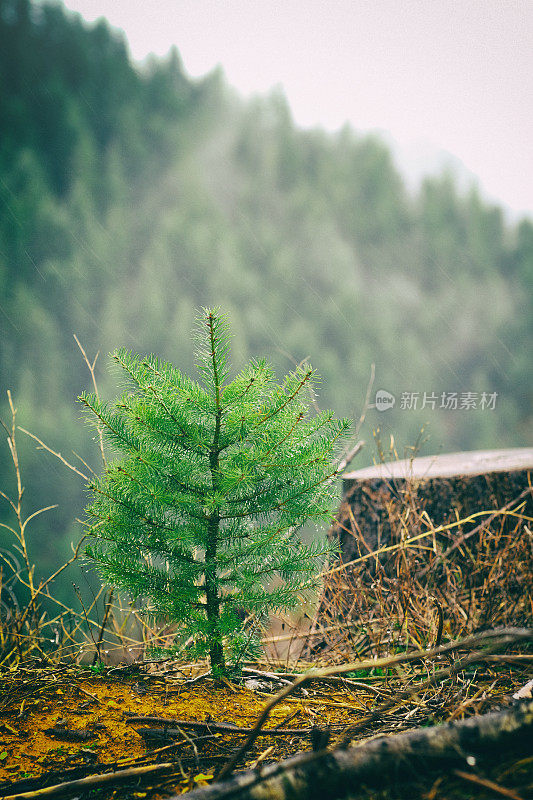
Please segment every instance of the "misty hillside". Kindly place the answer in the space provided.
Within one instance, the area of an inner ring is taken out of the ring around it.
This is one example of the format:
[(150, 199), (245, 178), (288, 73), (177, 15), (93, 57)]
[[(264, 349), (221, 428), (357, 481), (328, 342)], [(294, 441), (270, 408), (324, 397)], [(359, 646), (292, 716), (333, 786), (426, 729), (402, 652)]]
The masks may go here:
[[(72, 336), (76, 333), (91, 358), (99, 351), (98, 380), (103, 395), (116, 392), (104, 355), (117, 345), (157, 354), (187, 371), (195, 370), (190, 332), (198, 306), (219, 305), (229, 314), (234, 335), (233, 360), (236, 367), (251, 356), (267, 356), (280, 376), (307, 357), (323, 376), (319, 405), (357, 418), (361, 412), (372, 363), (376, 370), (375, 387), (395, 394), (396, 407), (383, 413), (370, 409), (362, 435), (368, 444), (356, 464), (360, 467), (373, 461), (372, 427), (380, 426), (385, 443), (392, 433), (401, 458), (428, 422), (426, 451), (527, 445), (532, 406), (531, 321), (530, 291), (533, 278), (533, 224), (528, 220), (510, 228), (500, 208), (487, 205), (474, 190), (464, 196), (449, 176), (427, 179), (413, 199), (382, 140), (344, 129), (335, 135), (295, 128), (285, 97), (277, 93), (245, 103), (235, 96), (218, 71), (197, 82), (189, 79), (177, 51), (138, 68), (129, 61), (125, 41), (101, 22), (91, 27), (58, 5), (33, 5), (26, 0), (0, 0), (0, 261), (2, 350), (0, 357), (1, 417), (7, 420), (6, 389), (11, 388), (22, 425), (68, 456), (73, 450), (98, 469), (97, 451), (74, 401), (91, 380)], [(60, 505), (36, 526), (47, 538), (50, 562), (66, 552), (84, 501), (81, 482), (28, 440), (20, 443), (30, 506)], [(495, 408), (440, 409), (441, 395), (452, 393), (496, 394)], [(401, 408), (401, 393), (419, 393), (418, 409)], [(13, 484), (7, 459), (2, 460), (0, 488)], [(424, 393), (438, 399), (420, 410)]]

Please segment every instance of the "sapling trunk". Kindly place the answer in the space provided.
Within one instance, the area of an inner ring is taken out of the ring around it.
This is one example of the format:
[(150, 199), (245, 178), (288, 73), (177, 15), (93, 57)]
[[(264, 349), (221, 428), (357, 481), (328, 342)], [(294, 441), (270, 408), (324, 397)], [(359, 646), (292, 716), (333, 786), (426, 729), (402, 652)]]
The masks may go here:
[(209, 521), (208, 530), (208, 541), (205, 556), (205, 582), (206, 610), (210, 633), (210, 643), (209, 654), (211, 667), (214, 673), (220, 673), (225, 671), (225, 664), (220, 626), (220, 602), (217, 569), (217, 544), (219, 521), (217, 516)]
[[(211, 632), (209, 654), (211, 667), (214, 673), (225, 673), (225, 663), (221, 630), (220, 625), (220, 603), (217, 561), (218, 538), (220, 521), (218, 513), (213, 513), (209, 518), (205, 563), (206, 610), (209, 627)], [(213, 321), (213, 315), (209, 314), (208, 318), (212, 365), (214, 380), (216, 409), (214, 434), (212, 447), (209, 456), (212, 488), (215, 493), (219, 487), (219, 446), (222, 411), (220, 401), (220, 381), (216, 356), (215, 339)]]

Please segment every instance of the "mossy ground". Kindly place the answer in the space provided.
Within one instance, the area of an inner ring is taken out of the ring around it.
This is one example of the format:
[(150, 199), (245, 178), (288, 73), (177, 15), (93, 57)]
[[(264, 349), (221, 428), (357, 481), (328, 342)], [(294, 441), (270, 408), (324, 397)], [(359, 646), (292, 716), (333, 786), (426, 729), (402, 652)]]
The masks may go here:
[[(130, 800), (134, 798), (161, 800), (206, 784), (229, 759), (244, 739), (243, 734), (217, 730), (217, 726), (230, 723), (240, 728), (252, 728), (271, 693), (253, 690), (237, 682), (217, 682), (205, 676), (190, 684), (194, 670), (180, 678), (107, 668), (101, 676), (79, 667), (21, 667), (1, 675), (0, 714), (0, 798), (88, 776), (123, 769), (171, 762), (170, 768), (163, 773), (143, 776), (120, 786), (99, 787), (75, 793), (80, 800)], [(315, 682), (276, 705), (264, 727), (306, 731), (303, 735), (261, 735), (239, 765), (242, 770), (277, 761), (311, 748), (310, 728), (330, 729), (333, 741), (341, 730), (361, 719), (388, 698), (398, 697), (398, 677), (391, 673), (369, 679), (369, 686), (357, 681)], [(513, 676), (511, 670), (486, 671), (475, 668), (477, 690), (464, 688), (470, 679), (465, 674), (447, 686), (435, 686), (429, 694), (396, 705), (365, 731), (363, 737), (388, 734), (446, 719), (455, 719), (510, 703), (511, 694), (523, 680), (524, 670)], [(460, 800), (470, 798), (481, 800), (503, 796), (525, 799), (533, 797), (533, 758), (517, 754), (516, 760), (495, 765), (492, 770), (478, 773), (478, 784), (452, 773), (417, 775), (413, 783), (365, 793), (364, 787), (359, 787), (357, 797), (375, 800)], [(211, 729), (181, 728), (190, 739), (164, 739), (165, 724), (139, 717), (157, 717), (171, 721), (175, 729), (181, 723), (211, 723)], [(155, 728), (164, 738), (147, 742), (138, 731), (144, 727)], [(498, 793), (485, 782), (492, 779), (506, 794)]]
[[(153, 716), (183, 722), (231, 723), (241, 728), (253, 726), (268, 696), (235, 683), (222, 683), (205, 678), (191, 685), (183, 681), (156, 680), (144, 675), (121, 676), (111, 673), (96, 677), (85, 671), (44, 669), (29, 670), (4, 680), (4, 697), (0, 717), (1, 748), (0, 753), (0, 796), (7, 793), (9, 785), (24, 779), (36, 779), (51, 772), (54, 782), (104, 770), (104, 766), (123, 768), (171, 760), (176, 762), (176, 770), (164, 778), (160, 793), (149, 795), (154, 797), (183, 791), (207, 780), (219, 769), (243, 740), (243, 736), (214, 731), (209, 739), (195, 741), (197, 753), (190, 744), (174, 746), (166, 741), (146, 743), (136, 729), (155, 726), (148, 722), (133, 722), (132, 717)], [(358, 696), (322, 686), (308, 689), (307, 695), (292, 696), (274, 708), (266, 726), (308, 730), (311, 726), (342, 728), (373, 703), (375, 695), (361, 691)], [(301, 750), (311, 748), (310, 736), (260, 736), (243, 766), (252, 766), (258, 759), (269, 762), (285, 758)], [(186, 729), (193, 741), (203, 733)], [(122, 787), (120, 797), (128, 796)], [(163, 734), (164, 726), (156, 725)]]

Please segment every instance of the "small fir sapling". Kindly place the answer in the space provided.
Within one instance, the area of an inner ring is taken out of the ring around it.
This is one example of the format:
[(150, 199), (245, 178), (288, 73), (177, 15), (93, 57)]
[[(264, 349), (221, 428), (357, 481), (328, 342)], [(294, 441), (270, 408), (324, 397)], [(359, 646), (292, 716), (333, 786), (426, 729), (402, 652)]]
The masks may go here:
[(214, 674), (225, 674), (228, 654), (241, 659), (250, 642), (250, 632), (244, 629), (240, 609), (260, 619), (270, 612), (294, 608), (304, 590), (318, 585), (320, 568), (329, 546), (322, 541), (302, 542), (297, 533), (306, 521), (330, 522), (334, 506), (335, 451), (346, 438), (350, 421), (335, 419), (332, 412), (309, 413), (317, 374), (309, 367), (298, 367), (277, 386), (271, 367), (264, 361), (253, 361), (229, 382), (228, 325), (218, 310), (204, 310), (198, 319), (198, 365), (202, 384), (153, 356), (143, 358), (119, 348), (112, 355), (126, 376), (129, 388), (114, 403), (102, 403), (95, 394), (84, 394), (79, 398), (110, 446), (120, 454), (90, 486), (92, 501), (87, 510), (92, 543), (86, 555), (97, 564), (105, 580), (134, 597), (143, 599), (158, 615), (175, 623), (179, 633), (192, 641), (195, 655), (208, 655)]

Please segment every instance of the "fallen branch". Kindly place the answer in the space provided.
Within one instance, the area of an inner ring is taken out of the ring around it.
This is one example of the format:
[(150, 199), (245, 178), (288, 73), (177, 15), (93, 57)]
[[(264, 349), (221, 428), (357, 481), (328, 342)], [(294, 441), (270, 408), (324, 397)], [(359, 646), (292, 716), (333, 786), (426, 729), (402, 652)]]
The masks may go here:
[(467, 773), (461, 770), (455, 769), (454, 774), (462, 779), (483, 787), (488, 789), (497, 794), (504, 797), (511, 798), (511, 800), (521, 800), (521, 797), (513, 791), (501, 786), (493, 781), (482, 778), (472, 773)]
[(79, 779), (58, 784), (41, 789), (9, 795), (3, 795), (1, 800), (40, 800), (46, 798), (60, 796), (66, 797), (76, 793), (105, 785), (117, 784), (141, 778), (147, 775), (151, 776), (175, 767), (172, 763), (162, 763), (164, 764), (151, 765), (127, 769), (110, 773), (92, 775)]
[(266, 703), (252, 731), (232, 758), (223, 768), (218, 775), (218, 779), (229, 776), (237, 764), (250, 748), (258, 737), (264, 724), (275, 706), (305, 684), (311, 681), (357, 670), (357, 671), (388, 667), (412, 661), (427, 659), (462, 649), (491, 644), (497, 647), (520, 641), (533, 641), (533, 633), (531, 629), (508, 628), (489, 631), (478, 634), (428, 650), (420, 650), (377, 659), (369, 659), (342, 665), (310, 670), (306, 673), (296, 677), (292, 685), (281, 690)]
[[(326, 800), (339, 800), (349, 797), (354, 799), (361, 786), (382, 786), (388, 782), (414, 778), (430, 768), (470, 766), (485, 759), (510, 752), (514, 754), (524, 749), (533, 734), (533, 701), (525, 701), (512, 708), (468, 719), (372, 740), (357, 747), (331, 752), (305, 753), (264, 769), (261, 774), (251, 771), (239, 774), (229, 780), (193, 791), (188, 796), (192, 800), (276, 800), (306, 800), (311, 797)], [(175, 796), (168, 800), (177, 800)]]
[(90, 739), (95, 738), (97, 734), (94, 730), (82, 729), (69, 729), (62, 725), (57, 725), (43, 731), (44, 734), (66, 741), (76, 742), (77, 741), (86, 741)]
[[(180, 730), (172, 729), (172, 725), (195, 730), (211, 732), (218, 732), (232, 734), (250, 734), (253, 729), (248, 727), (241, 727), (228, 723), (218, 723), (210, 721), (198, 722), (193, 722), (177, 720), (147, 715), (149, 716), (136, 716), (130, 717), (125, 720), (128, 723), (153, 723), (165, 726), (163, 731), (170, 736), (177, 736)], [(312, 727), (302, 728), (283, 729), (285, 728), (262, 729), (261, 735), (266, 736), (305, 736), (310, 735), (312, 731)], [(144, 728), (142, 729), (137, 729), (137, 733), (146, 732), (157, 729)]]
[[(343, 748), (348, 747), (351, 741), (369, 725), (381, 717), (388, 711), (408, 700), (415, 694), (423, 693), (432, 686), (462, 671), (471, 664), (484, 660), (485, 654), (481, 651), (475, 651), (454, 661), (449, 667), (434, 671), (429, 678), (413, 687), (409, 687), (388, 701), (377, 706), (373, 711), (345, 729), (339, 739), (333, 742), (333, 748), (339, 747)], [(492, 646), (499, 647), (497, 640)]]

